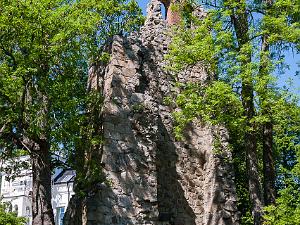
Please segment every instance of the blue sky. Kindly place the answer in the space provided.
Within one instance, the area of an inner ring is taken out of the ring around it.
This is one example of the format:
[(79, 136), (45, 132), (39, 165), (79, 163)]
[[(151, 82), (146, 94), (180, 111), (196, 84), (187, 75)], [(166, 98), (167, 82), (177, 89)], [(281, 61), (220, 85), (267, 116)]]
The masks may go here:
[(138, 2), (138, 3), (143, 10), (143, 13), (146, 14), (146, 10), (147, 4), (149, 1), (150, 0), (137, 0)]
[[(300, 71), (300, 67), (296, 64), (299, 63), (300, 63), (300, 54), (296, 54), (292, 52), (287, 52), (286, 55), (286, 63), (290, 65), (290, 69), (285, 72), (285, 74), (280, 76), (278, 81), (280, 86), (285, 86), (285, 85), (289, 86), (287, 81), (290, 80), (293, 82), (289, 82), (292, 84), (291, 90), (299, 95), (300, 95), (300, 75), (298, 76), (294, 76), (296, 75), (296, 71)], [(146, 10), (147, 4), (149, 1), (150, 0), (137, 0), (139, 4), (142, 9), (144, 14), (146, 14)]]

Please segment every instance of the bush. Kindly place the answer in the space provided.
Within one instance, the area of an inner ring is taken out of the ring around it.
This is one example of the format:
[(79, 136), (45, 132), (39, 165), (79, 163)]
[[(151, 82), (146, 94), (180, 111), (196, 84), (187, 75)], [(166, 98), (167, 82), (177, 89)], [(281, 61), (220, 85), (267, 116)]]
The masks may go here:
[(26, 222), (26, 218), (20, 217), (18, 217), (16, 213), (12, 212), (7, 212), (6, 209), (7, 207), (3, 204), (1, 204), (0, 207), (0, 225), (24, 225)]

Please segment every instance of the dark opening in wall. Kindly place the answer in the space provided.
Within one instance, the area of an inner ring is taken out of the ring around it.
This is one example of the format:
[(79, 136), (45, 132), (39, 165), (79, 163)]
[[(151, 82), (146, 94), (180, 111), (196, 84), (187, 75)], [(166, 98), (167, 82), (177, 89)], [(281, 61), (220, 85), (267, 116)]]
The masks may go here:
[(172, 217), (171, 213), (166, 212), (168, 213), (160, 212), (159, 215), (159, 219), (157, 220), (161, 221), (165, 221), (166, 223), (166, 221), (170, 222)]

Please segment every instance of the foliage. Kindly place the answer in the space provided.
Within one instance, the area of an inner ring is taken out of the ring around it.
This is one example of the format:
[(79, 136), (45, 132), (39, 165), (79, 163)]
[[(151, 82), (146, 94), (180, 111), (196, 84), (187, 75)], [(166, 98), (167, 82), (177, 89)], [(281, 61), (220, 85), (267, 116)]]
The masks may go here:
[[(72, 165), (78, 171), (79, 179), (85, 180), (89, 187), (104, 177), (96, 178), (96, 174), (101, 173), (100, 160), (93, 156), (99, 151), (102, 138), (99, 128), (99, 111), (101, 107), (101, 91), (87, 93), (88, 70), (91, 65), (102, 62), (108, 62), (110, 58), (108, 52), (103, 51), (104, 47), (111, 40), (113, 35), (120, 34), (126, 35), (130, 32), (137, 30), (144, 19), (136, 1), (116, 0), (80, 0), (76, 1), (60, 0), (0, 0), (0, 139), (1, 159), (7, 159), (21, 154), (29, 154), (32, 160), (39, 158), (40, 164), (35, 163), (33, 168), (40, 171), (33, 170), (33, 177), (43, 171), (46, 175), (41, 179), (34, 179), (40, 184), (32, 185), (40, 190), (33, 190), (33, 195), (43, 193), (48, 199), (51, 195), (45, 191), (39, 192), (44, 184), (51, 179), (51, 167)], [(50, 153), (57, 156), (50, 158), (56, 162), (48, 163)], [(50, 199), (45, 200), (41, 196), (41, 201), (46, 204), (50, 203)], [(49, 213), (50, 220), (54, 220), (49, 209), (45, 214)], [(84, 161), (86, 155), (90, 157), (90, 161)], [(94, 119), (89, 122), (91, 113)], [(48, 204), (44, 209), (52, 208)], [(32, 212), (33, 217), (38, 213)], [(82, 178), (80, 172), (85, 173)], [(64, 159), (60, 162), (62, 155)], [(32, 207), (36, 209), (41, 207)]]
[(50, 139), (51, 148), (55, 152), (74, 151), (74, 140), (80, 135), (76, 131), (82, 125), (82, 121), (85, 115), (86, 98), (86, 89), (88, 66), (102, 54), (99, 60), (108, 61), (109, 57), (107, 53), (99, 53), (106, 40), (117, 34), (126, 34), (137, 29), (144, 20), (136, 1), (113, 0), (109, 1), (65, 1), (61, 0), (23, 1), (0, 1), (0, 34), (1, 43), (0, 48), (0, 120), (1, 134), (0, 143), (2, 151), (2, 157), (11, 157), (21, 150), (26, 154), (30, 153), (30, 147), (24, 143), (24, 139), (30, 139), (35, 140), (44, 136)]
[(176, 98), (176, 103), (180, 108), (182, 110), (172, 113), (177, 123), (175, 130), (176, 138), (182, 138), (183, 130), (186, 124), (193, 121), (194, 117), (199, 117), (205, 122), (209, 123), (213, 125), (228, 125), (232, 129), (238, 132), (243, 125), (242, 106), (236, 94), (232, 92), (231, 86), (221, 81), (213, 81), (209, 86), (205, 87), (198, 84), (193, 83), (189, 83), (184, 86)]
[(268, 225), (274, 225), (272, 224), (281, 225), (291, 225), (300, 224), (300, 189), (299, 184), (298, 184), (294, 181), (290, 180), (288, 183), (288, 181), (284, 182), (287, 183), (287, 187), (283, 189), (279, 192), (280, 196), (277, 198), (277, 202), (276, 205), (271, 205), (265, 208), (266, 215), (265, 216), (265, 224)]
[(5, 204), (1, 204), (0, 207), (0, 225), (25, 225), (26, 221), (26, 219), (21, 217), (17, 217), (16, 213), (12, 212), (7, 212), (7, 206), (6, 208)]
[(300, 211), (300, 182), (299, 184), (300, 171), (300, 108), (297, 104), (298, 100), (290, 96), (285, 96), (285, 98), (280, 99), (276, 105), (277, 111), (275, 119), (277, 122), (275, 128), (276, 133), (274, 142), (278, 160), (278, 172), (277, 187), (279, 191), (279, 195), (276, 200), (276, 204), (265, 208), (265, 224), (300, 224), (299, 209)]
[[(209, 124), (218, 124), (225, 125), (230, 133), (233, 157), (237, 178), (236, 183), (239, 196), (239, 208), (243, 215), (243, 224), (253, 224), (249, 211), (251, 207), (248, 197), (246, 174), (245, 154), (246, 150), (244, 136), (246, 131), (255, 134), (257, 141), (259, 162), (258, 167), (262, 179), (262, 144), (264, 140), (262, 136), (262, 127), (268, 122), (273, 124), (274, 128), (273, 135), (277, 177), (276, 184), (277, 189), (284, 189), (281, 193), (285, 193), (286, 181), (285, 177), (290, 177), (293, 170), (298, 168), (297, 154), (299, 154), (299, 107), (296, 100), (291, 98), (289, 92), (278, 87), (278, 83), (276, 79), (276, 72), (284, 67), (284, 52), (290, 49), (299, 51), (300, 38), (300, 28), (299, 17), (300, 7), (297, 0), (285, 1), (281, 0), (271, 1), (274, 4), (269, 4), (270, 1), (246, 1), (241, 0), (233, 1), (201, 1), (208, 12), (206, 17), (200, 20), (196, 18), (188, 18), (191, 22), (191, 26), (187, 26), (186, 19), (176, 30), (170, 48), (170, 52), (167, 58), (169, 62), (169, 67), (176, 74), (182, 70), (201, 62), (207, 73), (209, 78), (214, 77), (215, 80), (202, 84), (177, 83), (179, 93), (174, 97), (174, 101), (180, 109), (173, 114), (177, 125), (174, 133), (181, 139), (185, 126), (197, 117)], [(249, 102), (254, 106), (253, 115), (249, 114)], [(278, 207), (285, 207), (282, 201), (278, 200)], [(187, 17), (184, 11), (183, 17)], [(244, 94), (248, 91), (248, 96)]]

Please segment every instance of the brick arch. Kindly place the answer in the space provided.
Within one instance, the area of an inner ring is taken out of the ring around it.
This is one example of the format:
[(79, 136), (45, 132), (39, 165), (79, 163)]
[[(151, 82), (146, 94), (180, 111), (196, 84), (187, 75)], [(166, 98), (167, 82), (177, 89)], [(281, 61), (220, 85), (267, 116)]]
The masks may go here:
[(166, 12), (166, 19), (168, 24), (170, 25), (174, 25), (179, 23), (181, 19), (180, 12), (172, 10), (172, 5), (175, 4), (179, 3), (180, 5), (180, 1), (178, 0), (160, 0), (161, 3), (165, 6)]

